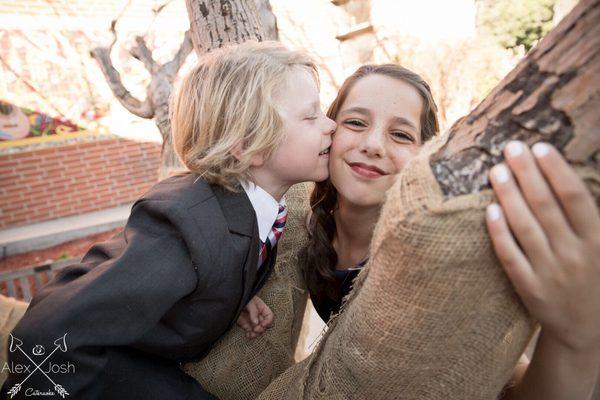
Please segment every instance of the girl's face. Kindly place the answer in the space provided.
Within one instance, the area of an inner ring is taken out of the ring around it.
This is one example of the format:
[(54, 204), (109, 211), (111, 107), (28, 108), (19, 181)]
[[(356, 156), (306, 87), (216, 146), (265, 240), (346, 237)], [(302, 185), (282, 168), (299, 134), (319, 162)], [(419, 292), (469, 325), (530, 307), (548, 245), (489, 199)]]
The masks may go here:
[(340, 198), (357, 206), (378, 206), (383, 203), (385, 194), (395, 180), (396, 176), (416, 153), (421, 145), (421, 134), (420, 117), (423, 104), (422, 98), (414, 87), (404, 81), (379, 74), (372, 74), (358, 80), (350, 90), (345, 101), (341, 106), (336, 119), (337, 126), (331, 147), (329, 164), (330, 178)]

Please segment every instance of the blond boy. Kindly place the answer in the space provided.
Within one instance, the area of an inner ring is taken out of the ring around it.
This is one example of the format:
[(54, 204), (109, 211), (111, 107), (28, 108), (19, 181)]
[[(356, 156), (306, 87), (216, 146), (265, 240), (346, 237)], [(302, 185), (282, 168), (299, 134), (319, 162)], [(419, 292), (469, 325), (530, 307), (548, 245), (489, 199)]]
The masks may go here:
[[(74, 398), (97, 399), (215, 399), (194, 380), (180, 370), (179, 363), (202, 358), (221, 335), (228, 330), (267, 278), (275, 261), (276, 244), (285, 223), (284, 193), (296, 182), (322, 180), (327, 177), (328, 150), (335, 124), (320, 111), (315, 64), (303, 53), (291, 51), (276, 43), (247, 43), (209, 54), (184, 78), (173, 104), (172, 125), (176, 152), (190, 172), (160, 182), (134, 204), (124, 231), (110, 241), (93, 246), (80, 263), (67, 268), (37, 295), (12, 335), (22, 343), (21, 350), (39, 346), (53, 351), (51, 363), (73, 368), (67, 372), (12, 372), (2, 389), (4, 395), (15, 393), (14, 398), (25, 397), (28, 388), (40, 391), (55, 390), (57, 383)], [(24, 351), (9, 351), (9, 364), (30, 363)]]

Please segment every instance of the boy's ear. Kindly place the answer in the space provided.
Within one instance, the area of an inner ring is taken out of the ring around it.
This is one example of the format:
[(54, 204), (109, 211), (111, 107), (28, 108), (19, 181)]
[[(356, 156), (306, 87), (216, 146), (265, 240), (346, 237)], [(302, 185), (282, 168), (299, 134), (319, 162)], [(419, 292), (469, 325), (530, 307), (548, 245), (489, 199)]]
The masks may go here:
[[(244, 150), (241, 142), (235, 145), (232, 150), (232, 155), (239, 161), (240, 161), (244, 154)], [(263, 165), (265, 161), (264, 156), (259, 154), (252, 156), (251, 160), (250, 161), (250, 166), (255, 167), (259, 167)]]

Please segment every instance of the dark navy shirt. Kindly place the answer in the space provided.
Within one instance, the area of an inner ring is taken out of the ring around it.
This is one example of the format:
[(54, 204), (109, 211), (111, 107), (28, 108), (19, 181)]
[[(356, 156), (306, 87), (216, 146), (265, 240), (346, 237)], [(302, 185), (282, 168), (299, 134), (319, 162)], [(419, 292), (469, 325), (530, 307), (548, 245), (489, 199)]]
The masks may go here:
[(328, 322), (332, 315), (339, 313), (343, 298), (350, 292), (354, 280), (358, 274), (366, 264), (368, 260), (368, 257), (354, 267), (343, 270), (335, 270), (335, 287), (341, 289), (336, 291), (338, 295), (335, 300), (325, 296), (315, 296), (311, 294), (311, 299), (317, 312), (324, 322)]

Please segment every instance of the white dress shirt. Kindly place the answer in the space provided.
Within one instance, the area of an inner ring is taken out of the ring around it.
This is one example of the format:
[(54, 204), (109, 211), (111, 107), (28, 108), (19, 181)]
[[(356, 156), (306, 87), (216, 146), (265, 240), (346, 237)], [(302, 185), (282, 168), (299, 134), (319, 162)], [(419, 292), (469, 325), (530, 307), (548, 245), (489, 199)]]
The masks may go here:
[(267, 192), (259, 186), (251, 182), (240, 182), (250, 201), (256, 213), (260, 242), (265, 243), (268, 234), (271, 230), (279, 212), (279, 206), (285, 206), (285, 201), (283, 197), (279, 203)]

